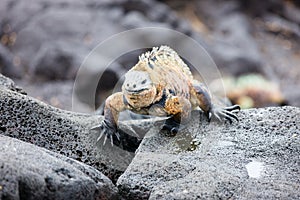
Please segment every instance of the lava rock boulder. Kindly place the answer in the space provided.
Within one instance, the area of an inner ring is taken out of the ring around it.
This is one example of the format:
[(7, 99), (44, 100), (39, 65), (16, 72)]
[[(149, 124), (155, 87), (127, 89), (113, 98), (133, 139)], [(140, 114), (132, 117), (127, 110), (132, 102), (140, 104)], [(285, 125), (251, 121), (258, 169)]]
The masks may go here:
[(77, 161), (28, 143), (23, 142), (19, 140), (0, 135), (0, 199), (83, 199), (118, 199), (118, 190), (109, 179), (100, 172), (93, 168)]

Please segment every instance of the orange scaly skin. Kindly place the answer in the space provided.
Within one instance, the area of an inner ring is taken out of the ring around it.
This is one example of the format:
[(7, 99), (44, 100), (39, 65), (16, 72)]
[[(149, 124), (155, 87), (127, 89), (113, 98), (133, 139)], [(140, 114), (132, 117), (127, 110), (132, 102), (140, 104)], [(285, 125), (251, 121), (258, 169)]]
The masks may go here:
[(209, 120), (212, 115), (221, 120), (226, 119), (232, 122), (232, 120), (238, 120), (236, 113), (241, 109), (238, 105), (222, 108), (213, 104), (209, 93), (204, 85), (193, 78), (191, 71), (174, 50), (166, 46), (162, 46), (158, 48), (153, 48), (151, 52), (147, 52), (139, 57), (139, 62), (131, 69), (126, 73), (124, 82), (122, 87), (122, 91), (111, 95), (105, 102), (104, 115), (105, 119), (100, 125), (101, 132), (98, 140), (104, 135), (106, 135), (105, 140), (109, 136), (113, 145), (112, 136), (115, 134), (118, 138), (118, 119), (119, 113), (125, 110), (129, 110), (141, 114), (159, 116), (173, 116), (165, 124), (163, 128), (176, 133), (180, 123), (186, 123), (190, 116), (191, 110), (195, 109), (199, 107), (204, 111)]

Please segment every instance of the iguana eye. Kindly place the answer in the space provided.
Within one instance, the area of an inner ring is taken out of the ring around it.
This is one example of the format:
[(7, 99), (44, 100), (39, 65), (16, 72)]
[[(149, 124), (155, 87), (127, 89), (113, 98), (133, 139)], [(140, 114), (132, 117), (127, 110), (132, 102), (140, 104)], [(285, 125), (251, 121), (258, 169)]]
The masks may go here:
[(142, 81), (141, 84), (145, 84), (147, 80), (146, 79)]

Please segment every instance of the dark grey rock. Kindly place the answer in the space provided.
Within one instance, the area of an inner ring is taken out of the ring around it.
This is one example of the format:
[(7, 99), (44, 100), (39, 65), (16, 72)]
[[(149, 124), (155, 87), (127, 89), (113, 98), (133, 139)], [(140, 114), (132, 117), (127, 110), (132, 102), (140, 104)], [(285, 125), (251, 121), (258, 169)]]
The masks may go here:
[(69, 79), (73, 77), (75, 72), (74, 73), (73, 61), (72, 57), (68, 52), (64, 52), (61, 47), (48, 46), (43, 49), (39, 50), (35, 58), (35, 61), (32, 62), (32, 67), (30, 73), (35, 75), (36, 76), (31, 78), (35, 81), (38, 79), (43, 80), (64, 80)]
[(143, 140), (134, 159), (125, 172), (119, 179), (117, 183), (120, 193), (127, 199), (252, 199), (300, 199), (300, 193), (300, 122), (300, 109), (295, 107), (285, 107), (275, 108), (268, 108), (244, 110), (239, 114), (240, 122), (222, 124), (214, 122), (208, 124), (203, 115), (193, 114), (194, 118), (187, 129), (179, 133), (174, 137), (168, 137), (161, 133), (157, 134), (157, 129), (150, 130), (148, 138)]
[(198, 15), (203, 17), (205, 23), (211, 30), (210, 34), (212, 39), (208, 43), (208, 50), (211, 54), (218, 67), (227, 73), (237, 75), (248, 73), (253, 73), (255, 72), (264, 73), (263, 60), (261, 57), (259, 48), (252, 34), (253, 26), (248, 16), (241, 11), (239, 2), (237, 1), (218, 2), (214, 1), (198, 1), (196, 5)]
[(221, 67), (225, 68), (224, 70), (233, 74), (238, 75), (248, 73), (264, 73), (262, 65), (262, 60), (260, 52), (258, 46), (256, 42), (251, 34), (250, 22), (246, 16), (242, 14), (232, 14), (223, 18), (227, 19), (221, 22), (216, 25), (216, 29), (213, 37), (217, 39), (211, 48), (214, 58), (215, 62)]
[[(84, 59), (94, 47), (112, 35), (133, 28), (138, 28), (150, 26), (173, 28), (183, 32), (187, 29), (187, 23), (180, 20), (174, 12), (166, 5), (153, 0), (149, 1), (131, 1), (127, 0), (115, 1), (106, 1), (96, 2), (92, 0), (83, 2), (79, 1), (60, 0), (55, 2), (47, 1), (33, 1), (25, 2), (9, 0), (3, 2), (3, 9), (1, 23), (11, 27), (11, 32), (17, 33), (17, 40), (10, 48), (11, 53), (19, 56), (24, 72), (29, 71), (34, 80), (63, 79), (75, 78), (77, 70)], [(123, 41), (124, 45), (130, 45), (131, 41)]]
[(102, 172), (115, 182), (121, 173), (126, 169), (134, 155), (135, 154), (117, 146), (111, 146), (110, 141), (103, 145), (103, 142), (95, 143), (99, 133), (90, 131), (91, 127), (98, 125), (103, 118), (95, 115), (75, 113), (58, 109), (41, 102), (31, 97), (20, 94), (4, 87), (0, 87), (0, 134), (16, 138), (36, 145), (76, 160), (80, 161), (93, 167)]
[(118, 191), (111, 181), (100, 172), (93, 168), (77, 161), (36, 146), (8, 137), (0, 135), (0, 199), (74, 199), (118, 199)]
[(277, 15), (290, 22), (291, 23), (300, 24), (299, 1), (293, 1), (291, 5), (287, 2), (282, 1), (278, 0), (267, 0), (263, 2), (261, 1), (255, 0), (253, 1), (240, 1), (241, 6), (243, 10), (244, 10), (252, 16), (255, 17), (264, 17), (271, 14), (272, 15)]
[(266, 23), (273, 26), (273, 30), (270, 26), (270, 30), (268, 31), (274, 34), (279, 34), (286, 37), (288, 35), (296, 41), (300, 41), (300, 31), (299, 24), (292, 22), (289, 21), (276, 15), (268, 14), (270, 15), (265, 15), (264, 18), (263, 18)]
[(153, 22), (148, 19), (143, 13), (136, 11), (132, 11), (125, 16), (121, 23), (127, 29), (139, 28), (144, 27), (153, 27), (170, 28), (170, 26), (168, 24), (160, 22)]
[(0, 83), (1, 87), (4, 87), (8, 89), (13, 90), (15, 89), (15, 85), (14, 80), (13, 82), (10, 78), (3, 76), (1, 73), (0, 76)]
[[(3, 6), (6, 8), (3, 12), (3, 16), (2, 21), (9, 25), (13, 31), (17, 33), (17, 39), (14, 45), (10, 48), (12, 53), (16, 54), (20, 57), (22, 65), (30, 68), (31, 76), (43, 75), (41, 78), (45, 79), (45, 73), (49, 70), (52, 75), (50, 79), (56, 78), (61, 79), (74, 78), (77, 70), (84, 58), (90, 51), (94, 47), (102, 40), (122, 30), (117, 27), (112, 26), (113, 21), (117, 19), (114, 14), (111, 19), (109, 14), (110, 10), (104, 7), (109, 6), (109, 2), (94, 3), (94, 1), (87, 1), (83, 2), (79, 1), (71, 2), (67, 0), (52, 2), (48, 1), (32, 1), (28, 2), (12, 1), (5, 2)], [(40, 69), (46, 69), (44, 73)]]
[[(26, 92), (28, 96), (35, 97), (43, 102), (58, 108), (66, 110), (72, 110), (72, 96), (69, 94), (72, 94), (74, 82), (70, 80), (63, 81), (43, 82), (42, 82), (38, 84), (31, 84), (26, 81), (22, 80), (15, 80), (16, 84), (18, 85), (22, 85), (23, 88), (26, 88)], [(85, 106), (83, 103), (81, 106)]]
[[(22, 76), (22, 72), (18, 67), (13, 64), (13, 56), (11, 52), (5, 47), (0, 43), (0, 73), (4, 74), (7, 76), (14, 78), (19, 78)], [(1, 33), (1, 29), (0, 31)]]
[(263, 1), (254, 0), (250, 1), (240, 1), (239, 3), (241, 4), (241, 8), (249, 13), (255, 17), (260, 17), (270, 12), (274, 12), (282, 14), (285, 9), (285, 6), (283, 1), (277, 0), (268, 0), (261, 2)]
[(26, 94), (26, 92), (20, 87), (15, 84), (14, 81), (13, 82), (10, 78), (3, 76), (1, 73), (0, 75), (0, 88), (3, 88), (14, 91), (24, 94)]

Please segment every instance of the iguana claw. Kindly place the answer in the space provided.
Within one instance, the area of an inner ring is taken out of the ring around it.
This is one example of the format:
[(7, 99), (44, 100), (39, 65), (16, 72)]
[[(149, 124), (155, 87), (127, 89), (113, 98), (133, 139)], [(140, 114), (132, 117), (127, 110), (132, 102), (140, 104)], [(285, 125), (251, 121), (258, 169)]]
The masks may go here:
[(113, 146), (113, 136), (115, 135), (118, 140), (120, 141), (120, 136), (116, 128), (114, 127), (109, 123), (105, 120), (104, 120), (99, 124), (101, 125), (96, 126), (91, 128), (91, 130), (96, 130), (100, 132), (100, 133), (96, 141), (97, 142), (99, 142), (103, 136), (105, 136), (104, 138), (103, 145), (105, 145), (108, 137), (110, 140), (111, 145)]

